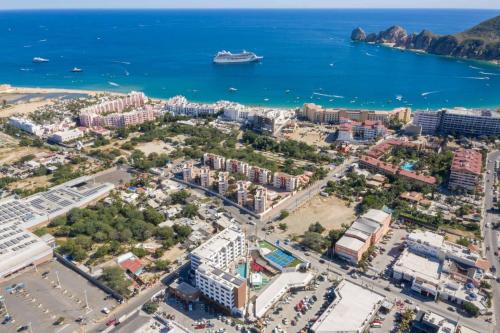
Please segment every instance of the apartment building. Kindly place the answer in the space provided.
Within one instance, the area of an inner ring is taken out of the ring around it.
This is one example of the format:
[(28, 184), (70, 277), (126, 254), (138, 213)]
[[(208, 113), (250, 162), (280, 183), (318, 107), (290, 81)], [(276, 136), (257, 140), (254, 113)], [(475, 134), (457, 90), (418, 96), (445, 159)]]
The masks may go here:
[(218, 190), (219, 194), (223, 195), (223, 196), (227, 194), (229, 187), (229, 173), (227, 172), (219, 172), (218, 177)]
[(215, 170), (221, 170), (225, 168), (225, 158), (222, 156), (217, 155), (209, 153), (204, 153), (203, 158), (203, 163), (211, 168)]
[(270, 178), (271, 174), (271, 171), (266, 169), (254, 166), (251, 166), (249, 172), (249, 180), (253, 182), (253, 183), (262, 184), (264, 185), (269, 183)]
[(191, 162), (187, 162), (183, 164), (182, 173), (183, 177), (183, 181), (188, 182), (192, 182), (195, 178), (195, 173), (193, 164)]
[(216, 267), (211, 266), (207, 264), (202, 264), (196, 270), (195, 275), (196, 285), (203, 295), (230, 311), (232, 315), (240, 316), (244, 316), (247, 300), (247, 285), (245, 280), (228, 273)]
[(248, 183), (245, 181), (238, 181), (237, 184), (237, 201), (238, 205), (243, 206), (247, 204), (248, 200), (248, 191), (247, 186), (248, 188)]
[(200, 184), (202, 187), (209, 188), (212, 184), (213, 180), (212, 176), (212, 172), (208, 166), (205, 166), (200, 169)]
[(230, 226), (219, 233), (195, 249), (190, 253), (191, 265), (192, 270), (196, 270), (202, 263), (221, 269), (225, 269), (230, 264), (240, 257), (245, 254), (245, 234), (240, 229), (235, 226)]
[(260, 213), (262, 213), (266, 211), (268, 207), (267, 200), (267, 189), (263, 187), (259, 186), (261, 187), (258, 187), (254, 196), (254, 208), (255, 212)]
[(276, 172), (273, 176), (273, 186), (276, 188), (288, 191), (293, 191), (297, 190), (300, 184), (300, 181), (298, 176), (294, 176), (284, 173), (280, 172)]
[(482, 155), (479, 151), (471, 149), (463, 149), (454, 153), (450, 172), (449, 188), (453, 190), (462, 189), (468, 191), (472, 191), (476, 189), (479, 183), (481, 177), (482, 161)]
[(249, 171), (249, 164), (242, 161), (234, 159), (227, 159), (225, 163), (226, 172), (227, 171), (233, 173), (240, 173), (248, 177)]

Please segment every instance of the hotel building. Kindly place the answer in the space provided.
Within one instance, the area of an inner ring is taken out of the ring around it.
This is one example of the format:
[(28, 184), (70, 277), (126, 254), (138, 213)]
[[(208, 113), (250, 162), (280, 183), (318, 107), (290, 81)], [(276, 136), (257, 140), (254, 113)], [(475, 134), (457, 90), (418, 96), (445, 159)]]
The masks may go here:
[(228, 273), (216, 267), (205, 264), (199, 266), (195, 272), (196, 285), (203, 295), (218, 304), (229, 310), (232, 315), (244, 316), (247, 300), (247, 285), (245, 280)]
[(192, 251), (190, 255), (191, 263), (191, 269), (195, 270), (203, 263), (220, 269), (224, 269), (241, 256), (245, 254), (245, 234), (240, 229), (235, 226), (232, 226), (225, 229)]
[(453, 109), (444, 109), (436, 111), (426, 111), (420, 110), (416, 111), (413, 123), (422, 127), (422, 133), (429, 134), (439, 133), (447, 135), (488, 136), (500, 136), (500, 115), (497, 111), (488, 109), (471, 109), (455, 108)]
[(326, 109), (318, 105), (311, 103), (305, 103), (301, 111), (301, 115), (308, 120), (315, 123), (339, 124), (342, 118), (360, 122), (371, 121), (379, 121), (385, 124), (389, 123), (391, 119), (395, 119), (405, 123), (409, 122), (411, 118), (411, 110), (408, 108), (398, 108), (391, 111), (358, 110), (344, 109)]
[(482, 155), (479, 151), (470, 149), (463, 149), (455, 152), (452, 163), (449, 184), (449, 188), (453, 190), (459, 189), (463, 189), (468, 191), (472, 191), (476, 189), (480, 181), (482, 165)]
[(84, 134), (81, 130), (77, 129), (71, 129), (73, 130), (60, 131), (53, 134), (49, 137), (49, 140), (56, 143), (62, 143), (72, 141), (80, 138), (84, 136)]

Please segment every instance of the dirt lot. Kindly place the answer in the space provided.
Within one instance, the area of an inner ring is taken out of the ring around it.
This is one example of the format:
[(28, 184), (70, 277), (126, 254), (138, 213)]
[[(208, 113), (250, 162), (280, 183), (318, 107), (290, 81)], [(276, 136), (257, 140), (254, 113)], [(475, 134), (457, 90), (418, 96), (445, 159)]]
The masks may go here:
[(12, 190), (15, 189), (19, 189), (30, 190), (34, 189), (38, 187), (49, 187), (50, 183), (49, 181), (50, 177), (51, 176), (40, 176), (36, 177), (32, 177), (25, 179), (9, 184), (8, 188)]
[(4, 164), (8, 164), (18, 160), (22, 157), (27, 155), (40, 153), (41, 152), (47, 151), (42, 148), (30, 147), (26, 147), (18, 146), (17, 141), (12, 139), (11, 137), (3, 133), (0, 133), (0, 165)]
[(16, 114), (27, 114), (31, 113), (40, 107), (54, 103), (49, 100), (40, 100), (38, 97), (27, 102), (22, 102), (18, 104), (15, 104), (5, 109), (0, 110), (0, 117), (8, 117), (12, 116)]
[(148, 155), (152, 153), (162, 154), (163, 153), (168, 154), (174, 150), (172, 146), (171, 145), (164, 142), (163, 141), (155, 140), (155, 141), (144, 143), (138, 144), (135, 148), (142, 151), (147, 155)]
[(301, 235), (308, 229), (309, 225), (316, 222), (320, 222), (322, 226), (326, 228), (325, 234), (328, 230), (335, 229), (339, 229), (343, 223), (350, 225), (355, 219), (355, 213), (353, 207), (347, 207), (345, 202), (335, 197), (323, 197), (318, 195), (289, 216), (283, 222), (287, 223), (288, 227), (286, 233), (291, 234)]
[(186, 250), (179, 247), (179, 246), (175, 246), (171, 248), (164, 253), (161, 259), (164, 260), (168, 260), (171, 262), (173, 262), (184, 255), (186, 251)]
[(306, 143), (310, 145), (314, 145), (320, 147), (326, 147), (330, 145), (333, 141), (331, 138), (331, 132), (333, 131), (322, 126), (306, 127), (300, 127), (300, 125), (293, 133), (286, 135), (287, 138), (298, 141)]

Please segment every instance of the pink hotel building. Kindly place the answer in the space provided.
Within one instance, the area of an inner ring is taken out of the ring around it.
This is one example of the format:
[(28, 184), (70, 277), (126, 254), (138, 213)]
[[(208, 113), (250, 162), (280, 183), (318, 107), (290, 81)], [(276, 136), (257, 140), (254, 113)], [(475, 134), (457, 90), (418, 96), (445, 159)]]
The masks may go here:
[[(119, 99), (108, 101), (82, 109), (79, 116), (79, 120), (82, 127), (110, 127), (114, 128), (123, 127), (140, 124), (145, 122), (154, 120), (158, 113), (145, 105), (148, 99), (143, 92), (132, 92), (124, 97)], [(122, 112), (127, 108), (142, 108), (144, 109), (127, 112)]]

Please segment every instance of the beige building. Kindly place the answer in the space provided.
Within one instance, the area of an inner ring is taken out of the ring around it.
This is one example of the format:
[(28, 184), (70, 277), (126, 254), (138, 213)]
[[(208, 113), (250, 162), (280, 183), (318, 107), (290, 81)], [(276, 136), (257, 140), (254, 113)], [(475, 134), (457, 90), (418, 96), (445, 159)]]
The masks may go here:
[(389, 123), (391, 119), (395, 119), (407, 124), (411, 119), (411, 109), (407, 108), (397, 108), (391, 111), (362, 110), (348, 109), (326, 109), (313, 103), (305, 103), (301, 112), (301, 116), (314, 123), (320, 123), (339, 124), (342, 118), (360, 122), (371, 121), (382, 121), (385, 125)]
[(227, 172), (219, 172), (218, 179), (218, 190), (219, 194), (224, 195), (226, 195), (228, 191), (229, 187), (229, 173)]
[(201, 168), (200, 173), (200, 177), (199, 175), (200, 180), (200, 184), (202, 187), (209, 188), (212, 184), (213, 181), (212, 176), (212, 172), (208, 166), (205, 166)]
[(267, 189), (263, 187), (258, 187), (255, 194), (254, 199), (254, 208), (255, 212), (260, 213), (262, 213), (266, 211), (268, 207), (267, 206)]

